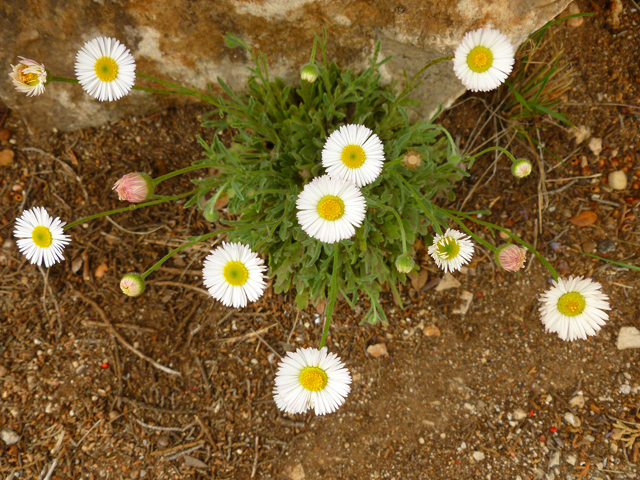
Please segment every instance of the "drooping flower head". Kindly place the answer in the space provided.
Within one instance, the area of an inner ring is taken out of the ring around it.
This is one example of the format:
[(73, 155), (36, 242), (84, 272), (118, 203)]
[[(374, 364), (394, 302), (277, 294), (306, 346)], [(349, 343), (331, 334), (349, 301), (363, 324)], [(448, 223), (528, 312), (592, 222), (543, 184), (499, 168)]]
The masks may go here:
[(421, 166), (422, 162), (422, 157), (420, 153), (414, 150), (409, 150), (403, 155), (402, 162), (405, 167), (410, 170), (415, 170)]
[(460, 267), (470, 261), (473, 255), (474, 249), (471, 239), (466, 235), (454, 229), (447, 229), (443, 235), (437, 234), (434, 239), (433, 244), (428, 248), (428, 252), (432, 257), (438, 266), (446, 272), (452, 272), (455, 270), (460, 270)]
[(498, 30), (487, 28), (481, 28), (475, 31), (467, 32), (456, 50), (454, 60), (454, 72), (466, 88), (474, 92), (493, 90), (503, 83), (513, 68), (515, 51), (508, 38)]
[(566, 280), (561, 278), (552, 282), (553, 286), (539, 298), (542, 304), (540, 308), (541, 320), (545, 327), (546, 331), (557, 333), (560, 338), (566, 341), (572, 341), (578, 339), (585, 339), (589, 336), (595, 335), (607, 321), (609, 317), (605, 310), (610, 310), (609, 297), (601, 291), (601, 284), (581, 276), (575, 277), (571, 276)]
[(79, 83), (88, 94), (101, 101), (115, 101), (128, 94), (135, 82), (135, 61), (129, 50), (115, 38), (98, 37), (86, 43), (76, 56), (75, 70)]
[(129, 296), (134, 297), (138, 296), (144, 291), (145, 287), (145, 283), (143, 278), (141, 274), (135, 273), (130, 273), (123, 276), (120, 282), (120, 287), (123, 293)]
[(508, 271), (515, 272), (519, 270), (523, 267), (526, 260), (526, 249), (512, 244), (505, 244), (498, 248), (495, 253), (495, 259), (499, 266)]
[(527, 176), (531, 173), (532, 169), (532, 165), (530, 161), (526, 159), (518, 159), (512, 165), (512, 172), (515, 177), (519, 178), (523, 178)]
[(341, 178), (349, 181), (360, 187), (371, 183), (380, 175), (385, 159), (383, 145), (377, 135), (363, 125), (343, 125), (329, 136), (322, 151), (322, 164), (326, 169), (329, 176), (333, 178)]
[(203, 280), (211, 295), (226, 306), (232, 306), (236, 308), (245, 308), (248, 302), (254, 302), (261, 297), (266, 287), (264, 272), (266, 268), (263, 260), (246, 245), (239, 243), (224, 243), (213, 251), (205, 259), (203, 270)]
[(296, 204), (298, 209), (297, 218), (303, 230), (312, 237), (326, 243), (332, 243), (352, 237), (355, 233), (355, 227), (359, 227), (364, 219), (366, 202), (359, 189), (349, 181), (324, 175), (316, 178), (305, 186), (303, 190), (299, 195)]
[(318, 78), (319, 70), (317, 66), (313, 64), (307, 64), (302, 67), (301, 72), (301, 80), (304, 80), (312, 84)]
[(305, 413), (308, 409), (313, 408), (316, 415), (323, 415), (336, 411), (344, 401), (350, 391), (351, 376), (349, 371), (344, 365), (336, 354), (328, 352), (326, 346), (319, 350), (312, 348), (299, 349), (295, 352), (288, 352), (279, 365), (275, 380), (274, 399), (279, 409), (288, 413)]
[(148, 174), (136, 172), (137, 173), (129, 173), (125, 175), (115, 183), (112, 189), (118, 193), (119, 200), (124, 201), (128, 201), (132, 203), (139, 203), (150, 197), (154, 191), (153, 179)]
[(43, 261), (47, 268), (64, 260), (63, 251), (66, 245), (70, 243), (70, 236), (64, 234), (63, 226), (67, 223), (57, 218), (50, 217), (44, 207), (35, 207), (22, 213), (21, 217), (16, 220), (16, 227), (13, 234), (17, 239), (17, 244), (22, 254), (33, 264), (42, 265)]
[(47, 73), (44, 65), (39, 63), (34, 60), (22, 57), (18, 57), (21, 62), (15, 66), (11, 65), (12, 70), (9, 74), (15, 87), (19, 92), (24, 93), (28, 96), (37, 96), (43, 94), (45, 90), (45, 85), (47, 78)]

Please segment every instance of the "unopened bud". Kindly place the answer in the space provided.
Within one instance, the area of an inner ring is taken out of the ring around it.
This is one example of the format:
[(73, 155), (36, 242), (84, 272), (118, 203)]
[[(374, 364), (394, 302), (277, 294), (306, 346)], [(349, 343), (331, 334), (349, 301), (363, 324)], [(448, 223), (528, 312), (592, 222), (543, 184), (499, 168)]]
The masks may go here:
[(526, 159), (517, 159), (512, 165), (512, 172), (515, 177), (519, 178), (523, 178), (527, 176), (531, 173), (532, 169), (532, 165), (530, 161)]
[(405, 253), (406, 254), (399, 255), (396, 260), (395, 265), (397, 270), (402, 273), (407, 273), (411, 272), (415, 265), (415, 262), (409, 254)]
[(123, 276), (120, 282), (120, 287), (123, 293), (129, 296), (134, 297), (139, 296), (143, 292), (145, 287), (145, 283), (143, 278), (140, 274), (136, 273), (130, 273)]
[(129, 173), (125, 175), (115, 183), (113, 190), (116, 190), (121, 201), (128, 201), (132, 203), (139, 203), (144, 201), (154, 193), (153, 178), (144, 173), (137, 173)]
[(523, 267), (526, 260), (526, 249), (512, 244), (505, 244), (498, 248), (495, 253), (495, 259), (499, 266), (508, 271), (515, 272), (519, 270)]
[(313, 64), (307, 64), (301, 68), (301, 79), (306, 81), (312, 83), (317, 79), (319, 72), (318, 67)]
[(13, 70), (9, 74), (15, 87), (19, 92), (24, 93), (28, 96), (37, 96), (43, 94), (45, 90), (45, 85), (47, 81), (47, 73), (44, 65), (39, 63), (34, 60), (22, 57), (18, 57), (21, 61), (15, 66), (11, 65)]

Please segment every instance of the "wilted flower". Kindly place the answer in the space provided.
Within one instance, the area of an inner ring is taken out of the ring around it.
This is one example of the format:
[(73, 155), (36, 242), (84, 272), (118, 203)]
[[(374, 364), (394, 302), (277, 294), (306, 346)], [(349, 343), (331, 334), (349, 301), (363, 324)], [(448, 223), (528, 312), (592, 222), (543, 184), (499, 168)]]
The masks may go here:
[(98, 37), (86, 43), (76, 56), (75, 70), (77, 78), (83, 89), (92, 96), (101, 101), (114, 101), (128, 94), (135, 82), (135, 72), (136, 66), (135, 61), (129, 50), (115, 38)]
[(139, 203), (143, 201), (153, 194), (154, 190), (153, 179), (148, 175), (144, 173), (137, 173), (129, 173), (125, 175), (114, 184), (113, 190), (116, 190), (121, 201), (128, 201), (132, 203)]
[(279, 365), (275, 380), (274, 399), (279, 409), (289, 413), (305, 413), (308, 409), (313, 408), (316, 415), (323, 415), (336, 411), (344, 401), (350, 391), (351, 376), (349, 371), (344, 365), (336, 354), (328, 352), (326, 346), (319, 350), (312, 348), (299, 349), (295, 352), (288, 352)]
[(398, 256), (395, 262), (396, 269), (402, 273), (407, 273), (411, 272), (415, 265), (415, 263), (411, 256), (407, 253)]
[(557, 333), (560, 338), (566, 341), (572, 341), (576, 339), (585, 339), (589, 336), (595, 335), (610, 317), (603, 311), (611, 309), (608, 302), (609, 297), (601, 291), (601, 284), (590, 279), (585, 279), (581, 276), (576, 277), (570, 276), (567, 281), (560, 278), (553, 282), (553, 287), (543, 294), (540, 298), (542, 304), (540, 308), (541, 318), (546, 330)]
[(28, 96), (38, 96), (45, 92), (45, 85), (47, 78), (47, 73), (44, 65), (33, 60), (22, 57), (18, 57), (21, 62), (15, 66), (11, 65), (13, 70), (9, 74), (15, 87), (19, 92), (24, 93)]
[(144, 291), (145, 287), (145, 283), (143, 278), (140, 274), (136, 273), (129, 273), (122, 277), (120, 283), (120, 287), (123, 293), (129, 296), (134, 297), (138, 296)]
[(318, 78), (319, 70), (317, 66), (313, 64), (307, 64), (301, 68), (301, 79), (306, 81), (312, 83)]
[(488, 28), (482, 28), (466, 33), (455, 53), (454, 64), (454, 72), (468, 90), (475, 91), (489, 91), (495, 89), (504, 82), (511, 71), (514, 63), (514, 49), (507, 37), (497, 30)]
[(422, 162), (422, 158), (420, 153), (414, 150), (410, 150), (405, 153), (402, 159), (403, 164), (407, 169), (412, 170), (416, 169), (420, 166)]
[(498, 248), (495, 253), (495, 259), (499, 266), (508, 271), (514, 272), (520, 270), (524, 265), (526, 258), (526, 249), (512, 244), (505, 244)]
[(70, 236), (64, 234), (63, 227), (66, 223), (57, 218), (50, 217), (44, 207), (35, 207), (22, 213), (21, 217), (16, 220), (16, 227), (13, 234), (18, 239), (16, 243), (19, 249), (32, 264), (42, 265), (43, 261), (47, 268), (65, 259), (62, 254), (66, 245), (70, 243)]
[(532, 165), (530, 161), (526, 159), (517, 159), (512, 165), (512, 172), (515, 177), (519, 178), (523, 178), (527, 176), (531, 173), (532, 169)]

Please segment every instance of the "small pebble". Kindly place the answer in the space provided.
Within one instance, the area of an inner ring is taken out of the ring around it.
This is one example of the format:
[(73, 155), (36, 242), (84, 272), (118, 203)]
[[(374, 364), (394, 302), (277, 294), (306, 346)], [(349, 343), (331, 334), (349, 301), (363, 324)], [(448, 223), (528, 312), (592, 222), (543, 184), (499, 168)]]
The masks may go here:
[(566, 455), (565, 459), (568, 464), (572, 465), (576, 465), (577, 461), (577, 454), (574, 453), (570, 453)]
[(622, 327), (619, 332), (617, 343), (617, 349), (622, 350), (632, 348), (640, 348), (640, 330), (634, 327)]
[(584, 397), (583, 395), (576, 395), (569, 401), (569, 405), (572, 407), (580, 408), (584, 407), (585, 402)]
[(605, 254), (610, 253), (616, 250), (617, 246), (616, 243), (608, 239), (603, 241), (598, 244), (597, 248), (600, 253)]
[(625, 190), (627, 186), (628, 182), (626, 173), (623, 171), (613, 171), (608, 176), (608, 182), (610, 187), (615, 190)]
[(482, 461), (485, 459), (485, 455), (483, 452), (479, 451), (475, 451), (472, 455), (474, 459), (478, 462)]
[(3, 429), (0, 433), (0, 437), (4, 443), (8, 446), (8, 445), (12, 445), (18, 443), (20, 436), (14, 431), (10, 429)]
[(560, 451), (556, 451), (551, 454), (549, 461), (548, 468), (552, 468), (560, 465)]
[(592, 138), (589, 143), (588, 146), (594, 155), (598, 156), (601, 152), (603, 148), (602, 143), (602, 139), (600, 138)]
[(597, 245), (594, 241), (590, 240), (586, 241), (582, 243), (582, 248), (584, 252), (589, 253), (594, 253), (596, 249)]
[(518, 421), (522, 420), (526, 418), (528, 414), (523, 410), (521, 409), (516, 409), (513, 413), (513, 418)]
[(631, 386), (626, 384), (620, 386), (619, 389), (620, 394), (627, 395), (631, 393)]
[(564, 420), (569, 424), (574, 427), (577, 428), (581, 426), (581, 420), (574, 415), (574, 414), (570, 412), (566, 412), (564, 416)]

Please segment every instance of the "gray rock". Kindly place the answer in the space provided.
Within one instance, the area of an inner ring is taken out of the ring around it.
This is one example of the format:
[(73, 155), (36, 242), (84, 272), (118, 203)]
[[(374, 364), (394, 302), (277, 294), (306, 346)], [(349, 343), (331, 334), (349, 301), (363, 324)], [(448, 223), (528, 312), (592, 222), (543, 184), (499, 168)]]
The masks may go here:
[(622, 327), (619, 332), (617, 343), (617, 349), (622, 350), (632, 348), (640, 348), (640, 330), (634, 327)]
[(3, 429), (0, 433), (0, 437), (4, 443), (8, 446), (9, 445), (17, 444), (20, 438), (20, 435), (16, 432), (10, 429)]
[(607, 239), (603, 241), (598, 244), (597, 248), (600, 253), (605, 254), (610, 253), (616, 250), (617, 246), (615, 242), (612, 241)]
[[(136, 59), (136, 71), (182, 85), (193, 86), (205, 92), (207, 83), (213, 84), (215, 92), (220, 92), (216, 78), (223, 78), (233, 90), (244, 88), (250, 57), (239, 48), (226, 48), (222, 36), (229, 30), (242, 39), (253, 49), (263, 51), (269, 59), (271, 77), (282, 77), (288, 85), (299, 82), (299, 70), (308, 60), (315, 33), (326, 26), (329, 31), (329, 57), (342, 67), (357, 70), (365, 68), (377, 39), (382, 41), (381, 59), (393, 54), (393, 59), (381, 67), (381, 82), (403, 81), (403, 68), (410, 77), (430, 61), (453, 53), (466, 32), (484, 26), (499, 26), (517, 48), (528, 36), (562, 11), (571, 0), (453, 0), (449, 2), (425, 2), (421, 0), (405, 0), (401, 2), (357, 0), (346, 3), (315, 0), (264, 0), (257, 2), (234, 0), (190, 0), (167, 0), (160, 2), (115, 2), (76, 0), (38, 0), (37, 11), (16, 2), (3, 2), (3, 14), (0, 18), (0, 65), (17, 64), (20, 55), (44, 62), (51, 75), (74, 77), (74, 57), (85, 42), (100, 35), (115, 37), (125, 44)], [(184, 97), (149, 94), (137, 91), (116, 102), (102, 103), (90, 97), (77, 85), (54, 82), (49, 84), (44, 96), (28, 98), (14, 89), (6, 73), (0, 79), (0, 98), (30, 125), (37, 128), (71, 130), (104, 124), (130, 114), (142, 115), (187, 101)], [(412, 95), (423, 102), (417, 107), (416, 116), (427, 119), (441, 103), (446, 109), (465, 89), (453, 73), (452, 62), (446, 61), (431, 67), (421, 75), (422, 84)], [(136, 85), (158, 88), (154, 83), (138, 78)]]
[(549, 459), (548, 468), (550, 469), (560, 465), (560, 452), (558, 451), (554, 451), (551, 455)]
[(565, 458), (566, 462), (571, 465), (573, 466), (576, 465), (578, 458), (577, 454), (572, 452), (573, 453), (568, 453)]

